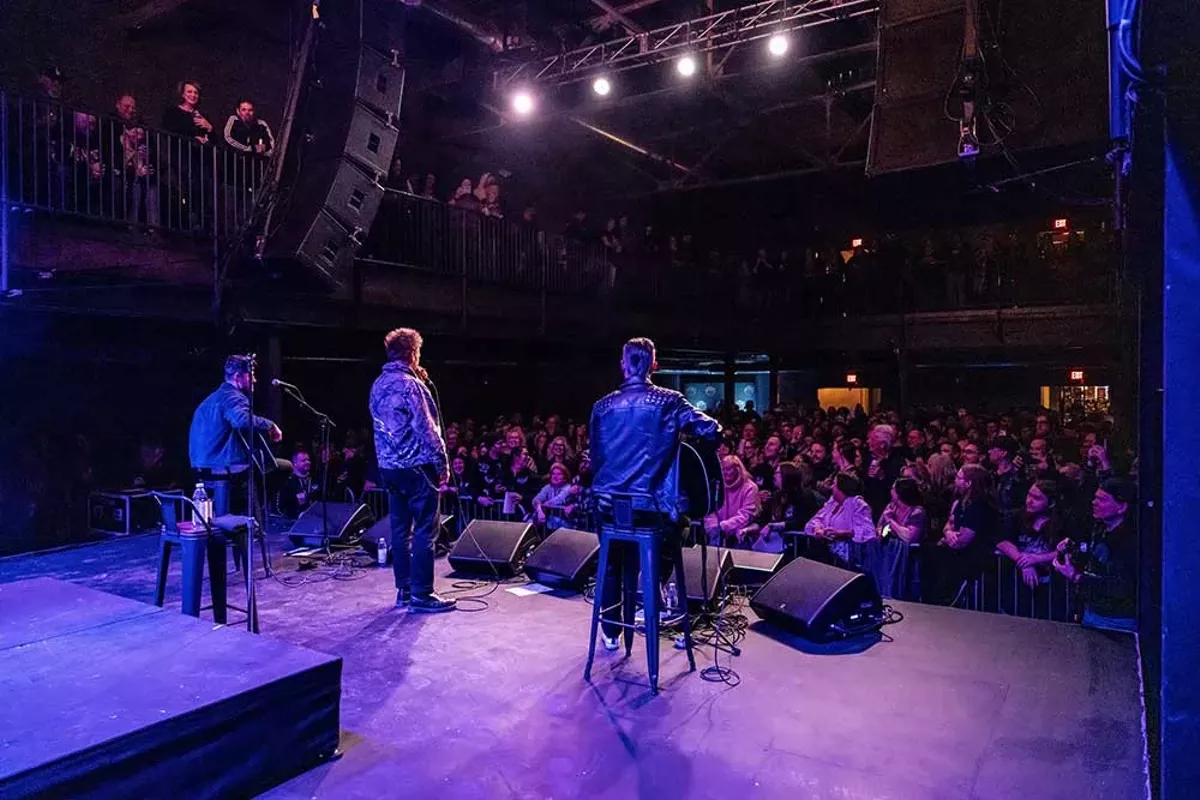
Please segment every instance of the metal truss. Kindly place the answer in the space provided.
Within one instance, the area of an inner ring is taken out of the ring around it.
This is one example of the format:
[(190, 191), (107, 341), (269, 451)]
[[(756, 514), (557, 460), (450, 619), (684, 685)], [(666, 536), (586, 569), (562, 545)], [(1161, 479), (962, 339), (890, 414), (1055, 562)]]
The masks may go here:
[(614, 73), (656, 64), (671, 56), (685, 52), (700, 53), (766, 38), (775, 34), (819, 26), (853, 18), (876, 15), (881, 0), (767, 0), (760, 2), (577, 49), (553, 56), (498, 68), (493, 75), (494, 87), (499, 88), (521, 83), (555, 86), (586, 80), (599, 72)]

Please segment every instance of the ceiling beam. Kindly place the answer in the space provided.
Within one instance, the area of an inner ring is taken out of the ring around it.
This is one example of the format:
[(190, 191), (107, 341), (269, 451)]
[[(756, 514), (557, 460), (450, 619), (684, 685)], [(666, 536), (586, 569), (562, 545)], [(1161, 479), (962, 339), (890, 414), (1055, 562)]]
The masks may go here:
[[(618, 14), (625, 15), (656, 5), (664, 0), (633, 0), (632, 2), (624, 3), (613, 10)], [(606, 13), (606, 14), (592, 18), (589, 22), (593, 28), (598, 29), (602, 28), (610, 24), (613, 19), (620, 19), (612, 13)]]
[(192, 0), (152, 0), (133, 11), (123, 15), (118, 18), (120, 26), (126, 29), (138, 29), (172, 12), (190, 2)]
[(645, 28), (634, 21), (623, 13), (620, 9), (615, 7), (605, 0), (591, 0), (591, 3), (607, 13), (607, 17), (615, 20), (625, 27), (628, 32), (632, 34), (640, 34), (645, 33)]

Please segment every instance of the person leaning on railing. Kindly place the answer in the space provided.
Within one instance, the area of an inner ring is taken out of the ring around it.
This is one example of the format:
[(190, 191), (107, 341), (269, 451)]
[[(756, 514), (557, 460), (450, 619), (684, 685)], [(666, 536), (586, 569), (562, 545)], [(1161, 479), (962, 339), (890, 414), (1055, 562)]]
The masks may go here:
[(265, 158), (269, 158), (274, 152), (275, 140), (271, 131), (266, 122), (257, 118), (254, 103), (248, 99), (241, 99), (238, 104), (235, 113), (229, 116), (223, 129), (223, 138), (226, 145), (236, 151)]
[(1108, 630), (1136, 631), (1135, 611), (1137, 576), (1137, 538), (1135, 522), (1131, 513), (1136, 497), (1136, 489), (1130, 481), (1111, 477), (1097, 489), (1092, 504), (1094, 524), (1090, 537), (1083, 541), (1067, 539), (1059, 542), (1053, 566), (1066, 579), (1077, 586), (1083, 603), (1082, 622), (1085, 626)]

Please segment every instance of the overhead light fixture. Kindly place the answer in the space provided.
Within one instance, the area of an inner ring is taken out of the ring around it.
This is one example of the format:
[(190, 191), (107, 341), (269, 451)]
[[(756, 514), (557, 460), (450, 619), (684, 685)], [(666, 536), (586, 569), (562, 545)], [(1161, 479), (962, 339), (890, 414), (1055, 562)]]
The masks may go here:
[(605, 77), (601, 76), (596, 78), (592, 85), (593, 90), (596, 95), (603, 97), (609, 95), (612, 87), (610, 81)]
[(515, 93), (512, 98), (511, 103), (513, 111), (522, 116), (528, 116), (534, 109), (534, 98), (530, 92), (522, 90)]
[(677, 69), (680, 75), (687, 77), (694, 75), (697, 69), (695, 58), (689, 55), (685, 55), (680, 58), (676, 64)]
[(771, 55), (775, 57), (780, 57), (787, 53), (789, 46), (789, 42), (788, 37), (782, 34), (774, 34), (768, 41), (768, 50)]

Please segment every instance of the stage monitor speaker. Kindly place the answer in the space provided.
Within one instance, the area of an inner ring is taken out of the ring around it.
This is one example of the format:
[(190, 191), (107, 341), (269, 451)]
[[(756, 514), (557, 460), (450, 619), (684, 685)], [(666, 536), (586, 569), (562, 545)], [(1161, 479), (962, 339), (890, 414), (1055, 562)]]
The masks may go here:
[(772, 577), (780, 568), (783, 562), (783, 553), (770, 553), (747, 550), (735, 549), (730, 551), (732, 562), (732, 567), (729, 574), (726, 578), (727, 583), (737, 586), (760, 586)]
[[(334, 545), (351, 545), (375, 522), (371, 509), (364, 504), (359, 504), (340, 502), (329, 502), (327, 511), (329, 542)], [(295, 522), (287, 534), (295, 547), (322, 546), (325, 515), (321, 503), (316, 503), (305, 510)]]
[[(394, 548), (392, 547), (391, 526), (390, 518), (386, 515), (377, 521), (363, 534), (360, 544), (363, 550), (374, 560), (378, 561), (378, 542), (381, 538), (385, 540), (389, 548), (388, 552), (387, 563), (393, 563)], [(453, 515), (441, 515), (439, 525), (443, 528), (454, 519)]]
[(524, 565), (524, 570), (531, 580), (550, 586), (565, 586), (579, 588), (596, 571), (599, 549), (599, 536), (594, 533), (566, 528), (559, 528), (549, 535), (529, 556)]
[(399, 133), (396, 123), (402, 99), (405, 75), (398, 49), (403, 47), (402, 21), (406, 9), (385, 0), (352, 0), (321, 11), (320, 28), (303, 69), (299, 98), (283, 155), (277, 198), (263, 246), (263, 258), (274, 263), (297, 262), (323, 285), (336, 291), (350, 289), (354, 280), (354, 258), (373, 225), (384, 195), (383, 184), (394, 154)]
[(733, 558), (729, 549), (723, 548), (719, 549), (713, 546), (707, 547), (706, 568), (706, 580), (702, 581), (702, 549), (698, 546), (682, 548), (683, 565), (689, 605), (711, 606), (717, 596), (719, 586), (733, 567)]
[(873, 579), (869, 576), (798, 557), (769, 580), (751, 599), (751, 608), (762, 620), (811, 640), (820, 642), (846, 638), (876, 630), (882, 623), (882, 601)]
[(448, 561), (456, 572), (489, 574), (510, 577), (514, 575), (536, 538), (534, 527), (530, 523), (484, 520), (474, 520), (467, 525), (448, 556)]

